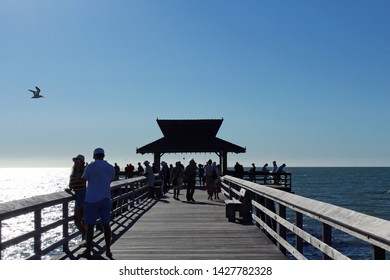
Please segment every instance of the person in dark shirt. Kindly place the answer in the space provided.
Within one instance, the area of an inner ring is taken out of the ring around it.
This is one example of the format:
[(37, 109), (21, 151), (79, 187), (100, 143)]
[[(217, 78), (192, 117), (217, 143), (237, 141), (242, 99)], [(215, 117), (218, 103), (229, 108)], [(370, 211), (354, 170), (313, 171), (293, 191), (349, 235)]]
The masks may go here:
[(189, 163), (185, 169), (184, 173), (184, 177), (187, 184), (187, 193), (186, 195), (187, 201), (195, 202), (194, 198), (193, 197), (195, 190), (196, 177), (197, 173), (197, 169), (195, 161), (192, 158)]

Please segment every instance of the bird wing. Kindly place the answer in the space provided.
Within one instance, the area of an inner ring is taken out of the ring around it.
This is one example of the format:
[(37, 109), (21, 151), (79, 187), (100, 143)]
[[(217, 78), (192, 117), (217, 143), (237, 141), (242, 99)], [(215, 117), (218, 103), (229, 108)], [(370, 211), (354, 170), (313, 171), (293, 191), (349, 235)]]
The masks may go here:
[(40, 88), (39, 88), (36, 86), (35, 85), (36, 90), (36, 94), (39, 95), (40, 91), (41, 91)]

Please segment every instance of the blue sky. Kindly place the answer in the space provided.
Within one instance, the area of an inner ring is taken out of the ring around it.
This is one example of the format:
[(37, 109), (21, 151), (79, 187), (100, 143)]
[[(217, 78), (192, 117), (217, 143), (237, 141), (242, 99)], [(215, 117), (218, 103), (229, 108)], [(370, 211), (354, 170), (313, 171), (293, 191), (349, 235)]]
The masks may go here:
[[(247, 148), (246, 154), (228, 154), (229, 166), (238, 161), (247, 166), (254, 162), (258, 167), (276, 160), (291, 166), (390, 166), (390, 80), (390, 1), (330, 0), (264, 1), (203, 0), (55, 1), (0, 0), (0, 95), (0, 130), (2, 135), (0, 149), (0, 167), (36, 166), (66, 167), (72, 165), (71, 158), (82, 152), (90, 162), (94, 147), (104, 147), (108, 161), (122, 165), (153, 159), (153, 155), (136, 155), (136, 148), (163, 137), (155, 119), (224, 119), (218, 137)], [(168, 161), (194, 159), (199, 162), (218, 158), (213, 154), (178, 154), (163, 156)], [(32, 99), (29, 90), (38, 85), (44, 98)]]

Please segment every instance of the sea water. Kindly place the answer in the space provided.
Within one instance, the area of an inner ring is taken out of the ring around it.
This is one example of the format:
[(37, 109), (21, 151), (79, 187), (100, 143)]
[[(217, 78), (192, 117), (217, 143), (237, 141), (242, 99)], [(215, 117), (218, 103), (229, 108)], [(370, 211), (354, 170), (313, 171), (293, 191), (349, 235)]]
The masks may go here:
[[(390, 220), (390, 167), (347, 167), (343, 168), (305, 167), (291, 167), (284, 170), (292, 173), (292, 190), (295, 194), (332, 204), (384, 219)], [(62, 191), (67, 187), (71, 168), (0, 168), (0, 203), (39, 195)], [(345, 236), (336, 233), (332, 241), (344, 253), (354, 259), (371, 259), (370, 247), (362, 245), (351, 237), (345, 241)], [(16, 220), (2, 225), (3, 241), (16, 232), (23, 232), (23, 228), (31, 217), (23, 216)], [(25, 255), (20, 255), (17, 251), (26, 252), (31, 244), (22, 244), (16, 251), (10, 251), (3, 252), (3, 259), (15, 259), (27, 257)], [(321, 229), (310, 225), (313, 235), (320, 237)], [(315, 250), (309, 258), (322, 258)], [(49, 235), (48, 239), (53, 238)]]
[(67, 187), (71, 170), (71, 168), (0, 168), (0, 203), (3, 202), (26, 198), (39, 195), (47, 194), (60, 191)]
[(360, 167), (322, 168), (291, 168), (285, 171), (292, 172), (292, 184), (294, 193), (317, 200), (329, 203), (377, 217), (390, 220), (390, 168), (386, 167)]

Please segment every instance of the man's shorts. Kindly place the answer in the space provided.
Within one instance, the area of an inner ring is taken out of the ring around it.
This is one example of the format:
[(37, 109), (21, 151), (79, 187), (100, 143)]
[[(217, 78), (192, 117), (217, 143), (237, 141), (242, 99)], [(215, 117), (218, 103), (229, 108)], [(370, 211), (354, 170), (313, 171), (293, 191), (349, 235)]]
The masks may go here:
[(96, 202), (91, 203), (89, 202), (85, 202), (84, 212), (84, 216), (85, 224), (95, 224), (99, 216), (102, 224), (109, 224), (111, 215), (111, 200), (109, 199), (103, 199), (103, 200)]

